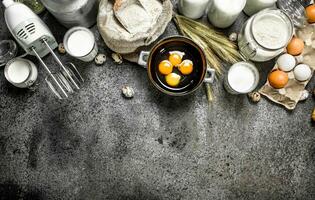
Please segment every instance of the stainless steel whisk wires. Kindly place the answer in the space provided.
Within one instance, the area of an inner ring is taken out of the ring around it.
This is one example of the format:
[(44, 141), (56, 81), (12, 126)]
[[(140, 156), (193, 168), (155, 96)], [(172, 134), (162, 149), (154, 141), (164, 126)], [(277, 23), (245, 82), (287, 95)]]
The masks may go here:
[(52, 55), (55, 61), (56, 61), (60, 68), (60, 70), (56, 72), (51, 71), (49, 68), (42, 59), (37, 52), (33, 46), (31, 49), (40, 62), (44, 67), (47, 72), (48, 72), (49, 76), (46, 77), (45, 80), (48, 85), (50, 89), (59, 99), (63, 99), (68, 98), (70, 94), (74, 93), (75, 90), (79, 90), (80, 89), (80, 85), (84, 82), (84, 80), (74, 64), (72, 63), (68, 63), (66, 67), (54, 52), (47, 42), (46, 39), (42, 39), (43, 44), (44, 44)]

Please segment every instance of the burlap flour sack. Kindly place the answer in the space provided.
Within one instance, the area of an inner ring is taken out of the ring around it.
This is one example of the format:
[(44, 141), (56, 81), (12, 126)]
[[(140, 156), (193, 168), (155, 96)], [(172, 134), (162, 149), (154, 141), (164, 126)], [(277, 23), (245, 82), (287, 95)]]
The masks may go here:
[[(303, 82), (296, 81), (294, 77), (293, 72), (289, 72), (289, 82), (285, 88), (281, 89), (275, 89), (270, 86), (268, 82), (258, 91), (272, 101), (281, 105), (290, 110), (294, 109), (299, 101), (305, 88), (310, 80)], [(315, 25), (309, 25), (302, 29), (298, 30), (296, 34), (300, 38), (304, 40), (305, 44), (305, 48), (302, 54), (303, 58), (303, 63), (309, 65), (312, 69), (314, 73), (315, 67)], [(278, 67), (275, 65), (274, 69)]]
[(101, 0), (99, 9), (98, 20), (98, 28), (106, 45), (112, 50), (118, 53), (127, 54), (135, 52), (139, 47), (148, 46), (158, 38), (165, 30), (172, 17), (172, 4), (170, 0)]

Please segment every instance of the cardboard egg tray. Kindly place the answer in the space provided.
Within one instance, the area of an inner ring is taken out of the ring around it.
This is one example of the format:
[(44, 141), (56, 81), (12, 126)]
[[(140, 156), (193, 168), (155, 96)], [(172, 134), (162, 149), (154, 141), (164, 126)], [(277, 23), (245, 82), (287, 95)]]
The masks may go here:
[[(297, 81), (294, 77), (293, 71), (288, 73), (289, 81), (285, 88), (281, 89), (275, 89), (271, 87), (267, 79), (266, 83), (259, 91), (262, 95), (266, 97), (272, 101), (283, 106), (289, 110), (294, 110), (297, 105), (307, 85), (312, 78), (308, 80), (303, 82)], [(305, 46), (305, 48), (302, 54), (303, 62), (300, 62), (310, 66), (312, 70), (312, 74), (314, 74), (315, 68), (315, 46), (311, 44)], [(297, 31), (297, 36), (305, 41), (305, 45), (310, 42), (305, 40), (315, 41), (315, 25), (308, 25), (305, 30), (301, 30)], [(273, 69), (273, 70), (278, 68), (277, 63)], [(314, 41), (310, 43), (315, 43)]]

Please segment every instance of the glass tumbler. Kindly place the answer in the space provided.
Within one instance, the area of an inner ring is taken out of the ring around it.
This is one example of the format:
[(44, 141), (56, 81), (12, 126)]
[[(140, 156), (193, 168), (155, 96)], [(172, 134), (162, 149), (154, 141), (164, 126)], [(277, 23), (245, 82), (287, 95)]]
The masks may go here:
[(3, 40), (1, 41), (0, 42), (0, 66), (3, 66), (8, 62), (14, 58), (15, 58), (18, 52), (17, 46), (15, 42), (12, 40)]

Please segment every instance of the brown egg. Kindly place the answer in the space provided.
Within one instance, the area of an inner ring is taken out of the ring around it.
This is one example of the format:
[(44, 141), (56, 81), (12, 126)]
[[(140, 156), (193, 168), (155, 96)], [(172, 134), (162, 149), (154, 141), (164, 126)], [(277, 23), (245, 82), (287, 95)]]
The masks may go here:
[(309, 23), (315, 23), (315, 5), (313, 4), (309, 6), (306, 8), (306, 15)]
[(288, 74), (280, 70), (275, 70), (269, 74), (268, 79), (269, 83), (273, 88), (278, 89), (284, 88), (287, 84), (289, 80), (288, 78)]
[(303, 52), (304, 48), (304, 41), (299, 38), (295, 37), (293, 37), (289, 43), (287, 47), (287, 52), (292, 55), (295, 56), (299, 55)]

